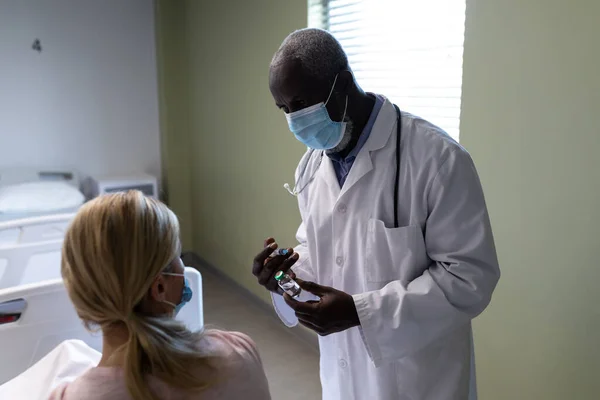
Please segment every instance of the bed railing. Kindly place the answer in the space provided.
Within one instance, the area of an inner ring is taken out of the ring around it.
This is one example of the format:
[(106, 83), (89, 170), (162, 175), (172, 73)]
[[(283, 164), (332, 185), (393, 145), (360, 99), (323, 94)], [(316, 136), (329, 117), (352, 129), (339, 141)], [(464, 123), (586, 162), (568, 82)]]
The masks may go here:
[(60, 260), (62, 244), (66, 230), (75, 213), (18, 219), (4, 222), (0, 222), (0, 289), (48, 280), (60, 278)]

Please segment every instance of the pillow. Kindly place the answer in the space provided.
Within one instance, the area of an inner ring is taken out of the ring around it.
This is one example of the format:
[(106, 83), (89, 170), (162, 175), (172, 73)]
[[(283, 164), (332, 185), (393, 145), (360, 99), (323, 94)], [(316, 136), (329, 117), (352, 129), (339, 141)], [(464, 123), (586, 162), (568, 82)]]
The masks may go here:
[(82, 193), (74, 187), (64, 182), (30, 182), (0, 187), (0, 213), (9, 214), (40, 213), (71, 209), (76, 208), (83, 204), (85, 199)]

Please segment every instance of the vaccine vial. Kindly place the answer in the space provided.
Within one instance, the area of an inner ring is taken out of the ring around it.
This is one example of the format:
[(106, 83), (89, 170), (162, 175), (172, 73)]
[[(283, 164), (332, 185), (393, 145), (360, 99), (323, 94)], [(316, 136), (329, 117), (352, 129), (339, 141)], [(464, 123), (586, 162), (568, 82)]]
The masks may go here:
[(297, 298), (300, 294), (302, 290), (296, 281), (294, 280), (287, 274), (280, 270), (275, 276), (275, 280), (277, 281), (279, 286), (282, 290), (293, 298)]

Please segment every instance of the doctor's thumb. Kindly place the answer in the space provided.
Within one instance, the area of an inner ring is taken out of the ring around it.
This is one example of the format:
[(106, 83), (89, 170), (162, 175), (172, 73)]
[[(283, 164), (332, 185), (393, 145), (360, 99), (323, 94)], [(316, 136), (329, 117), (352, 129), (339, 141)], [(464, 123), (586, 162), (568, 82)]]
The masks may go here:
[(312, 282), (301, 280), (303, 279), (296, 278), (296, 282), (298, 283), (302, 290), (306, 291), (318, 296), (322, 296), (326, 294), (328, 292), (328, 288), (325, 287)]

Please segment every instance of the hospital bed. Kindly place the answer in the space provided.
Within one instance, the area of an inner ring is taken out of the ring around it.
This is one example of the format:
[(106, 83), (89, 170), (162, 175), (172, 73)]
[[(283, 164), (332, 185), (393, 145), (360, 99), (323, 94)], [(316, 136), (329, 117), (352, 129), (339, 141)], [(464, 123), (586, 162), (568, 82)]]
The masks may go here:
[[(86, 330), (69, 299), (62, 280), (58, 279), (8, 288), (0, 289), (0, 393), (2, 393), (2, 385), (21, 374), (64, 341), (77, 338), (92, 348), (100, 352), (102, 347), (101, 332), (91, 333)], [(200, 273), (195, 269), (186, 266), (185, 274), (193, 291), (193, 298), (178, 314), (177, 319), (184, 322), (189, 329), (198, 330), (203, 327), (202, 280)]]
[(60, 254), (65, 232), (77, 209), (83, 204), (84, 198), (78, 188), (79, 182), (77, 174), (71, 171), (61, 172), (30, 170), (0, 171), (0, 289), (52, 279), (60, 278)]

